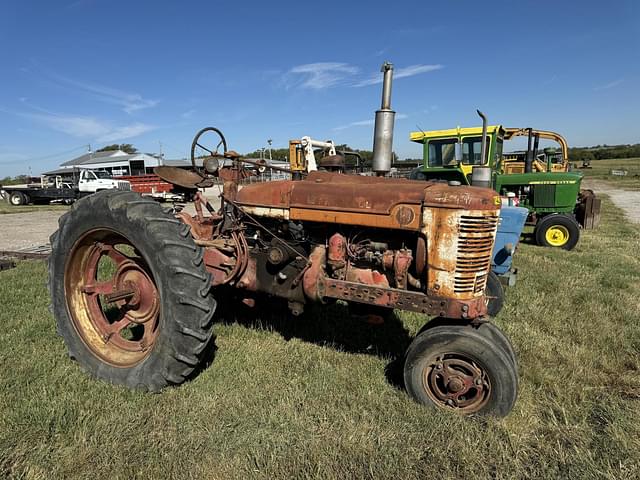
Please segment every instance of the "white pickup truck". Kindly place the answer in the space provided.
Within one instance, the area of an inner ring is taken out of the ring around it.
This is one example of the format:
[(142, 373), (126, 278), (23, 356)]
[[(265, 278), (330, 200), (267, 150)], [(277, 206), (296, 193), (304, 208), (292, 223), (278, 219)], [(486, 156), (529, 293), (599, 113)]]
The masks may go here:
[(101, 190), (115, 189), (122, 190), (131, 190), (130, 182), (123, 180), (114, 180), (109, 173), (104, 171), (81, 170), (77, 185), (79, 192), (86, 193), (94, 193)]

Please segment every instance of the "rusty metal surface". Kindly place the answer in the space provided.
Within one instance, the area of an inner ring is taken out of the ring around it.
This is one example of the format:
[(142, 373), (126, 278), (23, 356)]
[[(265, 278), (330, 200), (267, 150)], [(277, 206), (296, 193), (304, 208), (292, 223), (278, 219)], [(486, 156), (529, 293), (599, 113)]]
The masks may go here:
[(299, 181), (278, 181), (267, 184), (245, 186), (237, 195), (236, 202), (241, 206), (289, 208), (289, 219), (296, 220), (410, 230), (419, 230), (421, 223), (421, 210), (422, 204), (455, 209), (495, 209), (497, 204), (496, 195), (492, 190), (467, 187), (451, 187), (441, 184), (403, 179), (396, 179), (350, 175), (328, 172), (311, 172), (306, 179)]
[[(163, 180), (169, 183), (185, 188), (194, 190), (200, 187), (211, 186), (213, 183), (208, 180), (205, 180), (202, 176), (195, 172), (190, 170), (186, 170), (181, 168), (168, 166), (159, 166), (154, 168), (154, 173)], [(211, 183), (206, 185), (202, 183)]]
[(430, 296), (423, 293), (385, 287), (329, 278), (321, 276), (318, 278), (319, 288), (314, 289), (324, 296), (353, 302), (369, 304), (390, 308), (412, 311), (424, 314), (456, 319), (476, 319), (486, 315), (487, 308), (483, 297), (466, 300), (458, 300), (444, 297)]
[(450, 408), (467, 415), (480, 411), (487, 403), (491, 395), (492, 386), (489, 376), (477, 363), (474, 359), (458, 352), (446, 353), (436, 353), (433, 358), (429, 359), (428, 366), (424, 371), (423, 385), (427, 394), (435, 404), (443, 408)]
[(468, 299), (482, 297), (490, 265), (491, 251), (495, 238), (499, 213), (498, 206), (490, 210), (464, 210), (435, 208), (424, 208), (423, 214), (424, 234), (427, 239), (427, 291), (433, 295), (461, 299)]
[(596, 229), (600, 222), (601, 200), (597, 198), (592, 190), (586, 189), (580, 191), (578, 199), (578, 205), (576, 211), (576, 219), (581, 226), (585, 229)]

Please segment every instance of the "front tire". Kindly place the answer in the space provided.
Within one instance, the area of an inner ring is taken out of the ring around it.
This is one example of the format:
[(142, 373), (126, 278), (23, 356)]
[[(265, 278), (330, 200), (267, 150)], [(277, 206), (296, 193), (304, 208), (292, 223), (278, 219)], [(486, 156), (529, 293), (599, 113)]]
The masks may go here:
[(12, 192), (9, 197), (9, 201), (11, 205), (15, 206), (19, 206), (24, 205), (27, 203), (27, 199), (25, 195), (20, 192)]
[(496, 317), (503, 307), (505, 294), (504, 289), (497, 275), (492, 271), (490, 271), (487, 280), (485, 292), (487, 300), (487, 314), (492, 317)]
[(413, 341), (407, 350), (404, 369), (405, 386), (411, 397), (419, 403), (465, 415), (491, 415), (504, 418), (511, 410), (516, 400), (518, 387), (516, 365), (501, 346), (476, 330), (470, 325), (440, 325), (422, 331)]
[(536, 243), (541, 246), (557, 248), (561, 248), (565, 250), (571, 250), (578, 244), (580, 233), (579, 225), (574, 217), (564, 214), (551, 214), (541, 219), (536, 225), (534, 233), (536, 239)]
[(52, 252), (49, 261), (49, 286), (58, 332), (63, 338), (71, 357), (93, 376), (114, 383), (156, 392), (169, 385), (180, 384), (193, 375), (212, 344), (212, 318), (216, 304), (210, 293), (211, 278), (203, 264), (203, 250), (193, 242), (188, 227), (153, 201), (144, 199), (136, 193), (108, 190), (80, 199), (59, 221), (59, 230), (51, 236)]

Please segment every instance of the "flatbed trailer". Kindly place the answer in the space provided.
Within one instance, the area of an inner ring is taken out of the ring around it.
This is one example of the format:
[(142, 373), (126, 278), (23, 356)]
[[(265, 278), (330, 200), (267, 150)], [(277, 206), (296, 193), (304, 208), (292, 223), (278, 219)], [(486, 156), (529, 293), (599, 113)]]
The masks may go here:
[(0, 186), (0, 194), (6, 201), (15, 206), (24, 205), (31, 203), (50, 203), (56, 201), (63, 203), (71, 203), (78, 198), (78, 190), (71, 186), (58, 181), (51, 184), (47, 184), (43, 182), (40, 184), (14, 185)]

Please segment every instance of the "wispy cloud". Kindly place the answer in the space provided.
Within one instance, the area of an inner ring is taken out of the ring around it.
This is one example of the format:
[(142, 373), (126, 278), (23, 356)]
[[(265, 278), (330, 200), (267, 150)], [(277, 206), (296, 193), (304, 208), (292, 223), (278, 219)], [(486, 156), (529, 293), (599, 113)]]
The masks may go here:
[[(360, 68), (349, 64), (337, 62), (321, 62), (299, 65), (292, 68), (284, 75), (284, 83), (287, 88), (297, 86), (319, 90), (337, 86), (345, 86), (360, 87), (382, 83), (382, 76), (378, 71), (367, 78), (359, 78)], [(421, 64), (395, 69), (393, 79), (400, 79), (445, 68), (439, 64), (426, 65)]]
[[(394, 70), (394, 80), (397, 79), (409, 77), (424, 73), (435, 71), (444, 68), (444, 66), (439, 64), (428, 65), (418, 64), (407, 67), (399, 68)], [(378, 72), (370, 76), (370, 78), (359, 81), (353, 86), (360, 87), (382, 83), (384, 77)]]
[(180, 114), (181, 118), (185, 119), (189, 119), (193, 117), (193, 116), (196, 112), (196, 109), (190, 109)]
[(137, 93), (128, 92), (102, 85), (75, 80), (58, 74), (49, 72), (48, 75), (52, 81), (63, 87), (76, 90), (90, 95), (98, 100), (103, 102), (120, 106), (128, 114), (141, 110), (154, 107), (159, 104), (159, 100), (146, 99), (141, 95)]
[(622, 78), (615, 80), (603, 85), (598, 86), (594, 87), (594, 91), (597, 91), (610, 89), (615, 87), (623, 83), (624, 79), (625, 78)]
[(358, 73), (359, 69), (356, 67), (345, 63), (333, 62), (321, 62), (299, 65), (294, 67), (287, 72), (287, 77), (294, 79), (294, 84), (298, 84), (302, 87), (318, 90), (323, 89), (345, 83), (346, 79)]
[(108, 142), (136, 137), (158, 128), (154, 126), (138, 122), (126, 125), (115, 125), (92, 117), (60, 114), (51, 112), (34, 113), (12, 112), (19, 116), (33, 120), (53, 130), (61, 132), (74, 137), (89, 139), (100, 142)]
[[(373, 118), (368, 120), (364, 120), (352, 122), (341, 126), (335, 127), (331, 130), (335, 131), (339, 131), (347, 129), (354, 127), (363, 126), (373, 126), (375, 122)], [(400, 120), (408, 118), (408, 115), (404, 114), (397, 114), (394, 120)]]
[(138, 122), (133, 124), (116, 127), (111, 127), (111, 130), (97, 139), (99, 141), (104, 142), (108, 142), (125, 139), (136, 137), (156, 129), (158, 127)]

